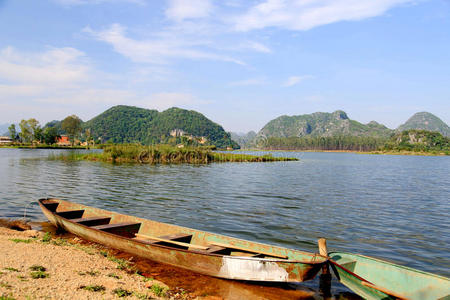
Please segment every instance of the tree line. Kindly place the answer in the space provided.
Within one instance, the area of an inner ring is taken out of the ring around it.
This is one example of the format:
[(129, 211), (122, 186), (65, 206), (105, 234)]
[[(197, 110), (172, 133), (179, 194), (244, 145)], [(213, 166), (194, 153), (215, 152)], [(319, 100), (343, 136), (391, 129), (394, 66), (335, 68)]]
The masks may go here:
[(269, 150), (291, 150), (350, 151), (370, 152), (371, 151), (392, 151), (396, 152), (400, 151), (423, 152), (439, 152), (450, 153), (450, 138), (444, 136), (438, 132), (432, 132), (424, 130), (407, 130), (393, 134), (390, 138), (363, 136), (339, 136), (321, 137), (317, 136), (313, 137), (270, 137), (266, 139), (261, 138), (256, 141), (256, 147)]
[[(19, 124), (20, 132), (15, 124), (11, 124), (8, 128), (10, 138), (15, 142), (26, 144), (37, 143), (51, 145), (56, 143), (61, 136), (56, 126), (44, 126), (43, 128), (35, 118), (31, 118), (27, 120), (22, 119)], [(63, 133), (67, 134), (73, 146), (75, 139), (81, 134), (81, 119), (75, 115), (67, 116), (61, 123), (61, 126)], [(90, 134), (86, 134), (87, 138), (90, 138)]]
[(369, 151), (373, 151), (384, 145), (388, 139), (380, 137), (354, 136), (338, 136), (322, 137), (316, 136), (318, 137), (271, 137), (257, 141), (257, 147), (270, 150), (317, 150), (334, 151), (338, 150), (341, 151), (360, 151), (364, 152)]

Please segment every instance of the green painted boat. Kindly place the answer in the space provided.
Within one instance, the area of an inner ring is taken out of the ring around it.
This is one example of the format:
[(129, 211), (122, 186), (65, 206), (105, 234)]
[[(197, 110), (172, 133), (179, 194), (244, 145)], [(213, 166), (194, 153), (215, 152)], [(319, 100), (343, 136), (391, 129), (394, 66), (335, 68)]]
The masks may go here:
[(443, 299), (450, 300), (450, 279), (445, 277), (425, 272), (378, 259), (366, 256), (341, 252), (329, 252), (331, 266), (339, 280), (346, 286), (359, 295), (367, 299)]
[(142, 257), (155, 261), (172, 265), (200, 273), (221, 278), (252, 281), (281, 282), (300, 282), (313, 279), (327, 261), (326, 257), (311, 253), (253, 242), (226, 236), (193, 229), (135, 217), (57, 199), (47, 198), (38, 201), (44, 214), (52, 224), (87, 240), (92, 241)]

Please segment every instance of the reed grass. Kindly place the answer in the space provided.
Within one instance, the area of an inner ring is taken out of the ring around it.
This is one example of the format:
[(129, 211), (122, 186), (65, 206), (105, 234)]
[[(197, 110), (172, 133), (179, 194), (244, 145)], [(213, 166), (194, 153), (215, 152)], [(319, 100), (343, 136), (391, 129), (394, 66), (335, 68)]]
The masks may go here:
[(280, 157), (275, 157), (271, 155), (265, 155), (259, 156), (235, 153), (214, 152), (207, 148), (195, 147), (186, 147), (180, 148), (168, 145), (145, 146), (132, 144), (124, 144), (120, 145), (114, 145), (105, 147), (103, 152), (89, 153), (79, 153), (73, 152), (68, 154), (52, 155), (48, 157), (51, 159), (59, 159), (69, 161), (85, 160), (118, 163), (131, 163), (154, 164), (175, 164), (179, 163), (204, 164), (215, 162), (260, 162), (283, 161), (294, 161), (298, 159), (294, 158)]

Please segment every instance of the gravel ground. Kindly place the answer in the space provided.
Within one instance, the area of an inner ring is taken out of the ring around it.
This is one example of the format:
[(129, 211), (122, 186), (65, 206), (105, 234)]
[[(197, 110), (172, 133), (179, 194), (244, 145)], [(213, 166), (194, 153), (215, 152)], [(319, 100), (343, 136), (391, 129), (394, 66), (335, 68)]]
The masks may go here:
[[(78, 243), (70, 243), (66, 240), (51, 238), (36, 230), (18, 231), (0, 227), (0, 299), (119, 299), (119, 288), (131, 292), (125, 299), (160, 299), (167, 287), (164, 283), (143, 277), (137, 274), (121, 269), (128, 262), (109, 256), (104, 250)], [(32, 271), (32, 266), (45, 268), (44, 272)], [(36, 276), (47, 277), (34, 279), (32, 275)], [(183, 299), (185, 295), (179, 295), (178, 299)], [(97, 285), (98, 291), (94, 291)]]

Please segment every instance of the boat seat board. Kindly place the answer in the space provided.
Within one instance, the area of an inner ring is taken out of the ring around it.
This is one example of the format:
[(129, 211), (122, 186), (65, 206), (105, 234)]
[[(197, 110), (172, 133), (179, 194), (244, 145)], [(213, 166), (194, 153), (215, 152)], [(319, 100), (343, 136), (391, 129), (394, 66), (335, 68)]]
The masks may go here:
[(208, 248), (207, 253), (216, 254), (226, 254), (224, 253), (219, 253), (225, 251), (227, 250), (227, 248), (219, 246), (213, 245), (208, 245)]
[(261, 254), (266, 256), (279, 258), (286, 259), (288, 258), (288, 256), (279, 254), (272, 253), (264, 251), (255, 251), (247, 249), (243, 247), (216, 242), (211, 242), (212, 245), (218, 246), (226, 248), (231, 249), (241, 250), (246, 252), (255, 253), (256, 255), (260, 255)]
[(237, 256), (252, 257), (256, 257), (262, 254), (257, 253), (253, 253), (238, 251), (231, 251), (230, 256)]
[(47, 202), (49, 203), (44, 203), (44, 205), (49, 211), (54, 212), (55, 212), (58, 206), (59, 206), (59, 202)]
[(125, 222), (127, 223), (121, 223), (107, 224), (94, 226), (90, 227), (96, 229), (101, 230), (105, 230), (121, 228), (129, 227), (133, 227), (139, 225), (140, 227), (141, 223), (131, 223)]
[[(136, 236), (134, 239), (142, 242), (148, 244), (159, 244), (174, 247), (174, 245), (179, 246), (185, 248), (199, 249), (204, 250), (208, 249), (208, 247), (199, 245), (192, 244), (175, 240), (173, 239), (169, 239), (166, 237), (174, 237), (174, 235), (170, 235), (166, 236), (156, 237), (140, 234), (135, 234)], [(187, 238), (184, 236), (182, 237), (180, 236), (177, 238)], [(193, 235), (189, 235), (190, 238)]]
[(176, 234), (172, 234), (168, 235), (160, 236), (158, 238), (166, 240), (179, 241), (186, 242), (190, 242), (190, 241), (192, 238), (192, 234), (178, 233)]
[(111, 217), (100, 217), (96, 216), (98, 217), (91, 217), (83, 218), (71, 219), (71, 221), (76, 223), (81, 224), (88, 226), (92, 226), (105, 225), (110, 223)]
[(81, 218), (84, 212), (84, 210), (72, 210), (68, 211), (64, 211), (56, 212), (56, 214), (64, 218), (68, 219), (72, 219)]
[(116, 223), (114, 224), (109, 224), (93, 226), (91, 228), (104, 231), (118, 235), (125, 237), (132, 238), (136, 235), (135, 234), (139, 231), (141, 224), (142, 223)]

